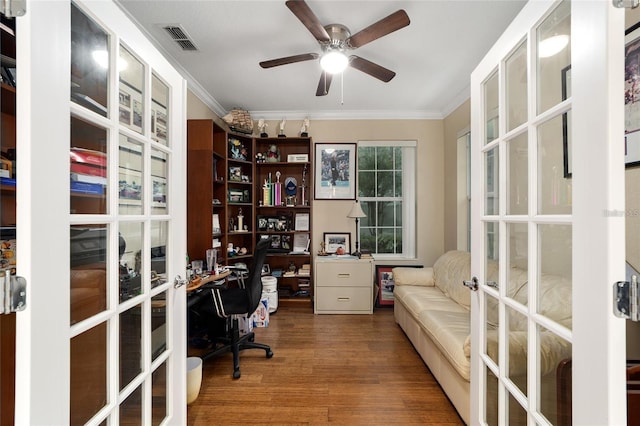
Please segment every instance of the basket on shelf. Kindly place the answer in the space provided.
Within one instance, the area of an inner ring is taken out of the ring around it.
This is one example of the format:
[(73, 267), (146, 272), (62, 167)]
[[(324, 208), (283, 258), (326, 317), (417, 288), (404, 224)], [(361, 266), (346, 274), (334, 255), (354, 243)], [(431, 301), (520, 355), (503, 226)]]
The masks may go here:
[(242, 133), (252, 134), (254, 125), (250, 114), (247, 110), (239, 108), (233, 108), (228, 114), (223, 117), (224, 121), (229, 124), (231, 130)]

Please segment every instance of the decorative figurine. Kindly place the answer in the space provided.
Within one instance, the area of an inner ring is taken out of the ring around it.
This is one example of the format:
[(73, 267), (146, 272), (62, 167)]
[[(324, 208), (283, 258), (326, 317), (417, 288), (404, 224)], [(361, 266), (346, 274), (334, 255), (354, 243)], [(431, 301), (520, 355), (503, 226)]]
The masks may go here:
[(262, 153), (257, 153), (255, 157), (257, 163), (261, 163), (265, 162), (265, 155)]
[(272, 144), (266, 154), (266, 161), (269, 162), (280, 162), (280, 152), (275, 144)]
[(268, 134), (266, 133), (266, 129), (268, 126), (268, 125), (261, 117), (258, 122), (258, 128), (260, 132), (260, 137), (268, 137)]
[(286, 137), (285, 132), (284, 134), (284, 129), (286, 121), (287, 120), (283, 119), (282, 120), (279, 125), (279, 130), (278, 137)]
[(244, 218), (241, 206), (238, 210), (237, 221), (238, 225), (237, 229), (238, 231), (242, 231), (243, 229), (243, 222)]
[(320, 250), (318, 253), (319, 256), (327, 256), (327, 254), (325, 246), (325, 242), (323, 240), (320, 244), (321, 249)]
[(303, 124), (301, 128), (300, 135), (302, 137), (308, 137), (308, 130), (310, 126), (309, 118), (308, 117), (303, 120)]

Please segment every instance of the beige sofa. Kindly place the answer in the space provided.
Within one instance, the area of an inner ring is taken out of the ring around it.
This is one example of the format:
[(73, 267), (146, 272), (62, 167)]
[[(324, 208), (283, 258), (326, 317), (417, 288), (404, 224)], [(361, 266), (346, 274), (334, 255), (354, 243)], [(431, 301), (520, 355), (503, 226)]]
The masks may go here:
[[(468, 252), (450, 251), (441, 256), (431, 268), (393, 268), (394, 284), (394, 313), (396, 321), (404, 331), (465, 422), (470, 423), (470, 290), (461, 283), (470, 278), (470, 256)], [(540, 358), (544, 394), (542, 404), (543, 414), (554, 423), (556, 418), (556, 390), (555, 385), (556, 369), (561, 360), (571, 356), (571, 347), (569, 343), (547, 331), (542, 331), (540, 340), (542, 347)], [(565, 302), (571, 299), (571, 281), (561, 277), (542, 274), (540, 296), (542, 313), (567, 327), (571, 328), (571, 306)], [(510, 311), (509, 320), (509, 375), (512, 381), (526, 393), (526, 352), (527, 348), (526, 317)], [(527, 272), (521, 269), (511, 268), (509, 273), (508, 295), (522, 304), (527, 306)], [(487, 352), (492, 359), (497, 360), (498, 308), (490, 300), (487, 304), (487, 325), (488, 331)], [(487, 274), (490, 281), (497, 281), (497, 264), (489, 263)], [(519, 414), (514, 410), (509, 424), (527, 424), (514, 417)], [(496, 389), (488, 389), (487, 392), (494, 393)]]

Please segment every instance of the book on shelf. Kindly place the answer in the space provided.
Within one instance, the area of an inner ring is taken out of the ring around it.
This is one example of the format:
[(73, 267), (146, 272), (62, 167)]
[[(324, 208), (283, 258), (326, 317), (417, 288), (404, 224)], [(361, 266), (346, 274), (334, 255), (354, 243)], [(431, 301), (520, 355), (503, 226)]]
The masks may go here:
[(303, 264), (301, 268), (298, 271), (298, 275), (301, 276), (310, 276), (310, 264)]
[(370, 250), (362, 249), (364, 250), (361, 250), (360, 258), (363, 259), (373, 259), (373, 256)]
[(71, 172), (70, 175), (70, 179), (73, 181), (88, 183), (94, 184), (107, 185), (107, 178), (102, 176), (77, 173)]
[(310, 287), (310, 280), (308, 279), (299, 279), (298, 282), (298, 287), (301, 288), (306, 288)]
[(107, 177), (106, 168), (104, 167), (91, 164), (80, 163), (76, 162), (71, 162), (71, 166), (70, 168), (72, 173), (76, 173), (80, 174), (96, 176)]
[(99, 151), (86, 149), (84, 148), (72, 147), (70, 150), (70, 158), (71, 162), (90, 164), (95, 166), (102, 167), (107, 167), (107, 160), (106, 153)]

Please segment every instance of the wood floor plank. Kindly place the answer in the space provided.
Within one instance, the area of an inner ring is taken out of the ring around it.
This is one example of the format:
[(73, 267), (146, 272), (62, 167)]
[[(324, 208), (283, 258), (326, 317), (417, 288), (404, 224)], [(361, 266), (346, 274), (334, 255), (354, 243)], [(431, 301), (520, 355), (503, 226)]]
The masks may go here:
[[(262, 350), (243, 351), (240, 358), (241, 378), (234, 381), (231, 353), (204, 362), (202, 387), (198, 399), (188, 407), (188, 422), (189, 426), (216, 425), (276, 424), (322, 425), (326, 424), (355, 425), (401, 424), (406, 425), (464, 425), (459, 416), (425, 365), (393, 318), (393, 310), (388, 308), (376, 309), (373, 315), (314, 315), (310, 308), (299, 306), (281, 307), (270, 319), (269, 327), (256, 330), (256, 341), (270, 345), (275, 356), (268, 360)], [(203, 351), (190, 347), (189, 356), (199, 356)]]

